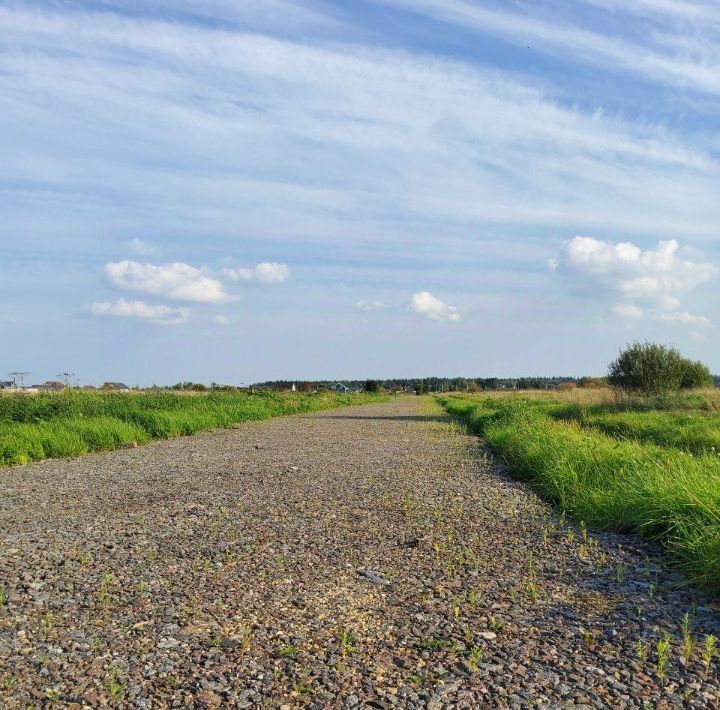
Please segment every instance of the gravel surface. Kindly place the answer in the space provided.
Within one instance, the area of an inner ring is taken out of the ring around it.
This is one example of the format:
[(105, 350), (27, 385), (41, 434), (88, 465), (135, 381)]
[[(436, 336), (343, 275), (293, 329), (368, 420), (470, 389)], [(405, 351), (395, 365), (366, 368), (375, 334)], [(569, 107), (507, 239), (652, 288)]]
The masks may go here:
[[(341, 707), (719, 707), (717, 658), (706, 672), (702, 657), (705, 633), (720, 635), (718, 608), (669, 572), (653, 549), (623, 536), (591, 534), (568, 524), (524, 486), (511, 480), (473, 438), (465, 434), (425, 398), (404, 398), (388, 403), (279, 419), (72, 460), (51, 460), (0, 472), (0, 707)], [(683, 659), (682, 617), (689, 611), (694, 648)]]

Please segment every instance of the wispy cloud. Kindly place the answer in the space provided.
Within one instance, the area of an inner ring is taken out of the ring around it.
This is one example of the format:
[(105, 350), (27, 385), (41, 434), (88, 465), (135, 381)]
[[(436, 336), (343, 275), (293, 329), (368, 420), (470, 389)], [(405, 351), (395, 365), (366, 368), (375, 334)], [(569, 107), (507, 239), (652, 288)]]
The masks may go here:
[[(16, 154), (13, 128), (3, 145), (6, 172), (22, 180), (93, 194), (96, 174), (103, 174), (151, 212), (167, 214), (172, 221), (204, 232), (209, 224), (233, 223), (241, 212), (244, 230), (282, 239), (289, 228), (309, 242), (326, 243), (343, 235), (366, 241), (387, 239), (387, 224), (406, 242), (423, 238), (417, 227), (432, 218), (447, 230), (473, 223), (566, 228), (570, 223), (632, 232), (683, 233), (710, 239), (720, 218), (715, 188), (720, 172), (711, 143), (704, 145), (700, 135), (690, 140), (647, 122), (634, 123), (602, 111), (583, 111), (546, 96), (534, 81), (468, 63), (356, 44), (320, 46), (263, 36), (152, 20), (140, 21), (104, 13), (76, 14), (3, 9), (0, 20), (12, 42), (7, 48), (7, 69), (0, 82), (6, 101), (5, 120), (20, 117), (45, 135), (48, 146), (28, 159), (27, 150)], [(96, 129), (75, 138), (78, 113), (91, 125), (114, 134), (112, 150)], [(286, 163), (290, 154), (295, 165), (312, 166), (299, 171)]]
[[(499, 36), (524, 47), (543, 50), (555, 54), (572, 52), (575, 61), (612, 66), (662, 84), (679, 85), (714, 94), (720, 93), (720, 65), (713, 56), (701, 51), (702, 45), (695, 45), (695, 53), (675, 52), (658, 37), (653, 43), (653, 33), (644, 32), (634, 41), (588, 29), (579, 24), (569, 23), (549, 14), (544, 17), (542, 4), (528, 5), (524, 10), (486, 7), (466, 0), (384, 0), (385, 4), (401, 7), (489, 35)], [(717, 9), (706, 4), (634, 2), (635, 13), (645, 10), (644, 20), (651, 19), (653, 11), (683, 17), (683, 23), (717, 18)], [(633, 9), (633, 4), (612, 2), (614, 8)], [(696, 24), (692, 31), (695, 36), (703, 30), (703, 24)], [(692, 10), (683, 15), (683, 8)]]
[(129, 247), (132, 253), (141, 256), (151, 256), (155, 254), (157, 250), (154, 246), (137, 238), (133, 238), (129, 243)]
[(264, 262), (252, 267), (226, 268), (222, 271), (227, 277), (234, 281), (256, 282), (264, 284), (271, 284), (284, 283), (290, 276), (290, 270), (286, 263)]
[(129, 301), (124, 299), (120, 299), (114, 302), (98, 302), (91, 305), (91, 313), (96, 316), (105, 316), (138, 319), (162, 325), (178, 325), (184, 323), (189, 315), (189, 308), (176, 308), (165, 305), (153, 305), (140, 300)]
[(359, 310), (367, 311), (378, 310), (383, 310), (389, 308), (389, 305), (382, 301), (378, 300), (371, 300), (361, 299), (357, 301), (356, 306)]

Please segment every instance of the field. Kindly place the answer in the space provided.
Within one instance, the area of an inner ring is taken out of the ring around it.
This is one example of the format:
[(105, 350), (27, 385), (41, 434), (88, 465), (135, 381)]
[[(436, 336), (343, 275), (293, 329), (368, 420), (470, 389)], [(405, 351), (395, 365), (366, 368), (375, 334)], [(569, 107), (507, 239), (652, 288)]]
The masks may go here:
[(595, 529), (632, 532), (659, 542), (691, 580), (720, 594), (720, 420), (717, 391), (651, 399), (615, 396), (609, 390), (589, 391), (576, 390), (555, 395), (526, 393), (444, 397), (441, 401), (448, 411), (463, 420), (471, 430), (481, 435), (505, 461), (514, 475), (524, 480), (574, 518)]
[(0, 465), (23, 464), (44, 458), (74, 456), (162, 439), (191, 434), (207, 429), (230, 426), (239, 422), (261, 420), (282, 415), (309, 412), (350, 404), (378, 400), (376, 395), (342, 395), (328, 392), (307, 394), (294, 392), (222, 393), (196, 394), (170, 392), (150, 393), (110, 393), (67, 390), (60, 393), (30, 395), (10, 394), (0, 396)]

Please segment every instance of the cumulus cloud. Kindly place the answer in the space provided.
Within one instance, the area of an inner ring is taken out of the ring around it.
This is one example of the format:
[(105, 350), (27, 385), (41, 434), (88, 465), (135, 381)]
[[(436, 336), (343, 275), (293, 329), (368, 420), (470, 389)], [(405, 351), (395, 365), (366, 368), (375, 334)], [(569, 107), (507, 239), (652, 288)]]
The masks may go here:
[(290, 277), (290, 270), (287, 264), (274, 262), (262, 262), (253, 267), (227, 268), (223, 270), (224, 274), (233, 281), (252, 281), (265, 284), (283, 283)]
[(177, 325), (185, 322), (189, 314), (189, 308), (174, 308), (163, 304), (155, 305), (149, 304), (141, 300), (128, 301), (124, 299), (120, 299), (115, 302), (99, 302), (91, 304), (91, 314), (98, 316), (109, 316), (141, 319), (150, 322), (169, 325)]
[(356, 306), (358, 309), (366, 311), (377, 310), (382, 310), (390, 307), (385, 303), (379, 300), (369, 300), (361, 299), (357, 301)]
[(427, 291), (422, 291), (413, 294), (410, 305), (411, 310), (419, 314), (434, 320), (441, 320), (460, 321), (460, 315), (456, 307), (450, 306)]
[(633, 304), (623, 303), (618, 303), (613, 308), (613, 312), (624, 318), (633, 319), (637, 319), (643, 317), (643, 310)]
[(130, 250), (135, 254), (142, 256), (150, 256), (156, 254), (156, 249), (150, 244), (141, 240), (138, 238), (133, 238), (129, 243)]
[(718, 276), (718, 268), (710, 263), (682, 258), (677, 240), (660, 241), (655, 249), (644, 250), (630, 242), (612, 243), (589, 237), (576, 236), (563, 245), (559, 259), (550, 261), (550, 268), (577, 288), (602, 298), (619, 299), (613, 309), (616, 314), (628, 318), (640, 318), (644, 307), (661, 311), (663, 320), (683, 324), (695, 324), (707, 322), (706, 318), (679, 311), (681, 295)]
[(179, 262), (162, 265), (156, 265), (128, 260), (107, 263), (104, 270), (111, 283), (118, 288), (161, 296), (178, 300), (205, 303), (223, 303), (234, 299), (225, 290), (223, 284), (217, 279), (207, 274), (204, 270)]
[(219, 324), (225, 326), (229, 325), (230, 324), (230, 320), (227, 316), (220, 314), (219, 314), (214, 317), (214, 321)]

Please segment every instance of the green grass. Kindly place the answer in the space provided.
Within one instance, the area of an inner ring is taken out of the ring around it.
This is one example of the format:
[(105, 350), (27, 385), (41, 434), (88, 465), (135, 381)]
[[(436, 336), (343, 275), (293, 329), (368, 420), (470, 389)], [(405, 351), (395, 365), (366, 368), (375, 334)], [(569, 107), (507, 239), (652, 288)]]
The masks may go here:
[[(517, 398), (493, 399), (448, 397), (441, 400), (448, 411), (465, 421), (471, 430), (482, 435), (505, 460), (515, 475), (527, 481), (542, 495), (554, 502), (576, 519), (598, 529), (632, 532), (658, 541), (694, 581), (720, 594), (720, 458), (711, 454), (690, 455), (676, 448), (655, 445), (649, 436), (643, 441), (608, 436), (594, 427), (584, 428), (575, 421), (553, 419), (562, 408), (548, 401), (530, 402)], [(656, 414), (650, 411), (648, 429), (656, 419)]]
[(720, 454), (720, 416), (714, 414), (682, 412), (656, 411), (639, 412), (635, 411), (612, 411), (605, 407), (590, 408), (576, 407), (562, 407), (550, 413), (557, 418), (577, 421), (583, 427), (596, 429), (612, 437), (632, 439), (643, 442), (647, 442), (696, 454)]
[(333, 407), (377, 401), (378, 395), (342, 395), (334, 393), (226, 393), (194, 394), (169, 392), (149, 393), (107, 393), (70, 390), (61, 393), (0, 395), (0, 465), (22, 464), (51, 457), (82, 455), (92, 451), (113, 449), (132, 442), (140, 444), (153, 440), (193, 434), (206, 429), (230, 426), (239, 422), (265, 419), (276, 416), (316, 411)]

